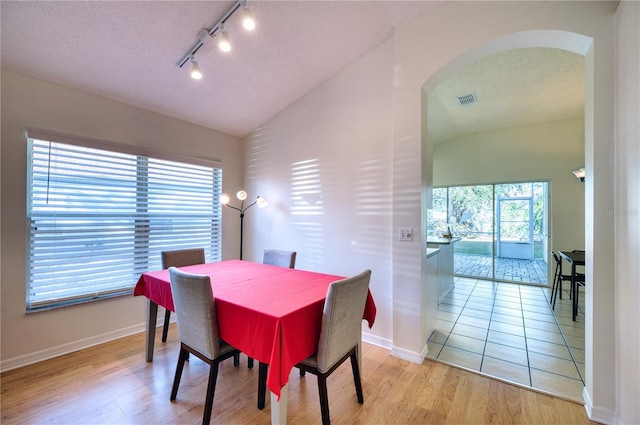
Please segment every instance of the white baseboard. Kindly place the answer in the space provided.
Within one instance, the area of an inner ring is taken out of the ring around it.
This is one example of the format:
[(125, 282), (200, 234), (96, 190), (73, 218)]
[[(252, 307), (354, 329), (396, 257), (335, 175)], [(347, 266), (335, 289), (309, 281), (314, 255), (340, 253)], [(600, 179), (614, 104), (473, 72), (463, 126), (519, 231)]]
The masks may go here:
[[(146, 323), (140, 323), (140, 324), (84, 339), (79, 340), (12, 358), (0, 361), (0, 372), (4, 372), (53, 358), (90, 347), (138, 333), (146, 331)], [(367, 333), (363, 333), (362, 338), (364, 342), (384, 348), (390, 349), (393, 343), (388, 339), (379, 337), (375, 335)], [(158, 320), (155, 327), (163, 326), (164, 312), (159, 309)], [(175, 322), (175, 315), (172, 315), (171, 322)], [(141, 354), (144, 354), (144, 347), (141, 347)]]
[(593, 404), (590, 395), (585, 387), (583, 390), (583, 399), (585, 403), (585, 409), (587, 413), (588, 417), (591, 421), (603, 424), (609, 425), (614, 423), (614, 412), (609, 409), (606, 409), (601, 407), (593, 406)]
[[(135, 334), (141, 332), (146, 332), (146, 323), (141, 323), (126, 328), (118, 329), (113, 331), (53, 347), (0, 361), (0, 373), (46, 360), (104, 343)], [(161, 307), (158, 310), (156, 327), (160, 327), (164, 325), (165, 310)], [(172, 313), (170, 323), (176, 322), (176, 316)], [(141, 353), (144, 354), (144, 347), (141, 347)]]
[(382, 348), (391, 349), (392, 345), (391, 340), (367, 333), (362, 333), (362, 341)]
[(420, 353), (412, 351), (397, 347), (392, 347), (390, 354), (395, 357), (415, 363), (422, 364), (427, 354), (428, 350), (426, 344)]
[[(4, 372), (53, 358), (90, 347), (134, 334), (145, 331), (146, 325), (143, 323), (133, 326), (94, 336), (38, 351), (4, 360), (0, 362), (0, 371)], [(144, 353), (144, 347), (141, 347), (141, 353)]]

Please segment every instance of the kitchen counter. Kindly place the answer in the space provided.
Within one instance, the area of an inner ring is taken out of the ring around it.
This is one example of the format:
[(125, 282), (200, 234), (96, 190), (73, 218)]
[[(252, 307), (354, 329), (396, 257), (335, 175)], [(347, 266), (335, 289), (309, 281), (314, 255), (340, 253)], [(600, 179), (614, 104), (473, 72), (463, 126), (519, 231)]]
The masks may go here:
[(438, 302), (442, 301), (454, 287), (454, 244), (462, 239), (459, 237), (448, 238), (433, 236), (427, 236), (427, 250), (432, 249), (439, 249), (439, 254), (437, 255), (438, 263), (437, 269), (438, 271)]
[(426, 257), (429, 258), (433, 256), (438, 254), (440, 251), (440, 249), (438, 248), (427, 248), (426, 251)]
[(427, 243), (430, 244), (436, 244), (440, 245), (447, 244), (451, 244), (461, 240), (461, 238), (459, 237), (445, 238), (446, 237), (429, 236), (427, 239)]

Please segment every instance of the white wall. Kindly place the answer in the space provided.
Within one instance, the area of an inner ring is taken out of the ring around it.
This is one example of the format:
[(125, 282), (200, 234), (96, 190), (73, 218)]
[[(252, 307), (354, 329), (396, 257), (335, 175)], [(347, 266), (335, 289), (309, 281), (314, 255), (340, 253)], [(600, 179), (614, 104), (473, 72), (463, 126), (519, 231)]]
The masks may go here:
[(391, 337), (391, 220), (392, 170), (390, 161), (391, 143), (392, 43), (387, 42), (340, 73), (281, 113), (249, 136), (246, 141), (248, 196), (261, 195), (269, 201), (269, 207), (261, 210), (250, 210), (245, 218), (248, 229), (245, 233), (245, 258), (261, 261), (263, 248), (297, 250), (296, 268), (349, 276), (368, 268), (372, 270), (370, 288), (377, 304), (378, 318), (371, 334), (387, 340), (377, 342), (387, 346)]
[(549, 211), (551, 226), (551, 249), (556, 250), (583, 249), (585, 245), (584, 196), (585, 185), (576, 178), (571, 171), (584, 165), (584, 119), (574, 119), (479, 133), (458, 137), (434, 146), (434, 185), (438, 186), (529, 181), (549, 181), (552, 198)]
[(617, 32), (616, 63), (616, 91), (615, 184), (615, 209), (611, 212), (615, 221), (615, 256), (616, 350), (616, 422), (622, 424), (640, 424), (640, 338), (640, 260), (640, 135), (640, 1), (622, 1), (616, 13)]
[[(224, 186), (237, 186), (242, 179), (242, 144), (239, 139), (211, 130), (82, 92), (3, 70), (1, 77), (2, 114), (1, 121), (1, 171), (2, 177), (1, 208), (1, 358), (3, 370), (143, 330), (145, 321), (145, 298), (129, 296), (30, 314), (25, 314), (26, 274), (26, 141), (24, 132), (27, 127), (136, 146), (184, 155), (218, 159), (223, 162)], [(236, 253), (237, 228), (233, 227), (224, 235), (223, 256), (227, 257)], [(140, 347), (141, 361), (145, 347)]]
[[(250, 249), (254, 258), (258, 258), (263, 248), (275, 245), (297, 250), (308, 258), (300, 262), (301, 267), (348, 274), (364, 267), (373, 268), (373, 295), (381, 310), (371, 334), (382, 342), (391, 341), (393, 353), (406, 358), (423, 355), (417, 333), (420, 318), (419, 299), (409, 296), (422, 283), (424, 239), (416, 237), (413, 243), (397, 242), (396, 233), (399, 226), (414, 227), (414, 235), (422, 235), (422, 210), (429, 188), (422, 185), (430, 180), (422, 167), (423, 156), (422, 137), (429, 132), (423, 128), (422, 92), (447, 77), (445, 70), (454, 70), (483, 56), (510, 48), (531, 47), (560, 47), (586, 55), (593, 77), (585, 91), (594, 113), (585, 115), (585, 159), (589, 169), (595, 172), (583, 188), (592, 194), (585, 206), (593, 211), (585, 223), (585, 248), (599, 260), (589, 271), (595, 280), (608, 281), (612, 280), (613, 246), (613, 224), (603, 213), (613, 207), (611, 146), (613, 133), (613, 18), (616, 2), (446, 2), (429, 12), (397, 27), (393, 39), (329, 81), (264, 125), (246, 140), (249, 190), (269, 191), (277, 201), (275, 211), (252, 216)], [(589, 412), (595, 406), (598, 420), (610, 422), (614, 406), (613, 364), (605, 359), (614, 357), (612, 336), (614, 327), (612, 298), (598, 292), (593, 305), (599, 324), (590, 329), (594, 363), (587, 367)], [(312, 159), (319, 164), (306, 215), (296, 208), (292, 163)], [(363, 180), (359, 171), (364, 147), (373, 155), (379, 171)], [(378, 81), (369, 89), (380, 96), (368, 103), (360, 97), (366, 80)], [(372, 230), (366, 234), (366, 251), (356, 249), (362, 242), (359, 230), (362, 223)], [(375, 215), (368, 218), (359, 213), (367, 201)], [(354, 187), (374, 189), (368, 196), (358, 197)], [(369, 128), (374, 129), (370, 148), (366, 142), (364, 133)], [(587, 293), (587, 299), (593, 301), (593, 294)], [(391, 121), (384, 113), (391, 110)]]

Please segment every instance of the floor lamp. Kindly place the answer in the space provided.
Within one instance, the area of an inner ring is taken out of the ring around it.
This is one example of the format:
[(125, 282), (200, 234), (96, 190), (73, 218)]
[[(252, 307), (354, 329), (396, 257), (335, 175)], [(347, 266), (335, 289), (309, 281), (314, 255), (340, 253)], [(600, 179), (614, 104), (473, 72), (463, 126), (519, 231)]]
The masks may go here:
[(237, 199), (241, 201), (241, 205), (239, 208), (231, 205), (229, 205), (230, 199), (229, 195), (225, 193), (222, 193), (220, 199), (221, 204), (240, 212), (240, 260), (244, 259), (243, 258), (243, 221), (245, 213), (248, 209), (257, 204), (258, 208), (263, 208), (268, 205), (267, 201), (263, 197), (258, 196), (254, 202), (245, 207), (244, 204), (247, 197), (247, 193), (243, 190), (239, 190), (236, 195)]

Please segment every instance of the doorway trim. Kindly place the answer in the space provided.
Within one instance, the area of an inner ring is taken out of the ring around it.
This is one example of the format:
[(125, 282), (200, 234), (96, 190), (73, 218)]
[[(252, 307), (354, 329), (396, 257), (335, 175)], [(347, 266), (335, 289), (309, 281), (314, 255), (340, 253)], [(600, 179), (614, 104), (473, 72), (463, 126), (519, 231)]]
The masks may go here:
[[(602, 36), (598, 36), (600, 47), (595, 51), (594, 38), (573, 32), (556, 30), (534, 30), (508, 34), (488, 41), (470, 49), (454, 58), (431, 75), (421, 86), (421, 140), (423, 160), (430, 161), (433, 150), (428, 127), (427, 97), (429, 92), (449, 75), (463, 66), (491, 54), (516, 48), (531, 47), (543, 47), (558, 48), (583, 55), (585, 59), (585, 167), (587, 175), (584, 186), (585, 194), (585, 249), (587, 253), (585, 307), (586, 311), (585, 324), (585, 388), (583, 395), (586, 409), (590, 419), (605, 423), (613, 422), (615, 403), (615, 368), (610, 359), (615, 356), (614, 294), (607, 285), (594, 286), (593, 281), (612, 282), (614, 277), (614, 256), (613, 221), (608, 213), (613, 207), (613, 182), (611, 145), (614, 132), (613, 94), (614, 90), (614, 61), (613, 42)], [(430, 204), (432, 178), (427, 175), (422, 178), (427, 183), (423, 193), (423, 209)], [(596, 326), (593, 315), (600, 317)], [(427, 162), (427, 168), (432, 171), (432, 164)]]

